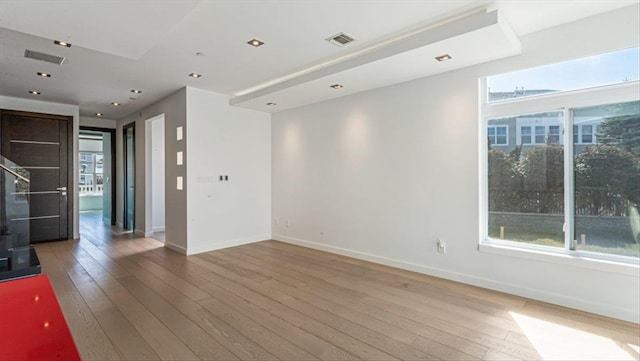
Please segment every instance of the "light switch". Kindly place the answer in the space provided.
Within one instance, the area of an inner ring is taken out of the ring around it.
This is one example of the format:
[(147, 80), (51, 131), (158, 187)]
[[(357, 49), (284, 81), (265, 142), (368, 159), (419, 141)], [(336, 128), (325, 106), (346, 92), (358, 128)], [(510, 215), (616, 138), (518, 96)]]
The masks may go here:
[(184, 127), (180, 126), (176, 128), (176, 140), (178, 140), (178, 141), (183, 139), (183, 128)]
[(178, 151), (177, 154), (177, 165), (183, 165), (183, 153), (182, 151)]
[(178, 176), (177, 179), (177, 185), (176, 183), (177, 190), (183, 190), (183, 178), (182, 176)]

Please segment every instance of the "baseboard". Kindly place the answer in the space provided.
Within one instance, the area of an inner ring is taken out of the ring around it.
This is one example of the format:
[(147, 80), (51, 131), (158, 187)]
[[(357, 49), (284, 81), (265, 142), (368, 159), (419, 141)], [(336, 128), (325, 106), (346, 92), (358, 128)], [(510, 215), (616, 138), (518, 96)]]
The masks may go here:
[(280, 235), (273, 234), (271, 239), (291, 244), (328, 252), (362, 260), (437, 277), (502, 292), (558, 305), (636, 323), (640, 322), (640, 317), (638, 310), (619, 307), (608, 304), (603, 304), (559, 294), (521, 286), (516, 284), (501, 282), (475, 276), (398, 260), (352, 250)]
[(183, 247), (166, 241), (164, 243), (165, 247), (171, 250), (181, 254), (183, 255), (187, 255), (187, 251), (186, 248)]
[(268, 235), (261, 235), (247, 238), (234, 240), (221, 243), (197, 247), (189, 247), (186, 251), (186, 255), (192, 255), (227, 248), (258, 242), (268, 240), (272, 238)]
[(146, 237), (148, 237), (146, 233), (147, 232), (143, 232), (145, 231), (139, 229), (135, 229), (134, 232), (135, 235), (140, 235)]
[(153, 227), (152, 230), (153, 233), (158, 232), (164, 232), (165, 230), (165, 226), (162, 226), (158, 227)]

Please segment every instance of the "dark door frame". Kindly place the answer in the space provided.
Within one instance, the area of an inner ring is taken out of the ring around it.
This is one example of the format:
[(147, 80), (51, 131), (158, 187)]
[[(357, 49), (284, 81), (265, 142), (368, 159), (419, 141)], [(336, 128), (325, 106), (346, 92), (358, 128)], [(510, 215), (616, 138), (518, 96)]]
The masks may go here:
[(110, 145), (111, 151), (110, 158), (111, 156), (111, 179), (112, 177), (111, 186), (111, 213), (110, 217), (111, 221), (111, 225), (116, 225), (116, 184), (115, 180), (117, 179), (116, 173), (117, 169), (116, 164), (116, 129), (109, 128), (105, 128), (86, 126), (80, 126), (80, 131), (92, 131), (105, 133), (109, 133), (111, 137)]
[(128, 229), (127, 227), (129, 222), (127, 210), (128, 206), (127, 193), (130, 186), (127, 181), (127, 171), (128, 167), (127, 154), (128, 150), (126, 137), (128, 129), (132, 128), (133, 142), (133, 149), (131, 149), (133, 157), (133, 183), (134, 188), (133, 195), (133, 205), (134, 213), (132, 223), (131, 231), (135, 231), (135, 198), (137, 189), (135, 187), (135, 179), (136, 181), (135, 172), (136, 165), (135, 162), (135, 121), (123, 126), (123, 196), (123, 228)]
[[(73, 135), (74, 121), (73, 116), (65, 115), (41, 113), (25, 111), (5, 109), (0, 109), (0, 119), (3, 114), (11, 114), (21, 116), (35, 117), (49, 119), (55, 119), (67, 122), (67, 185), (66, 185), (68, 194), (75, 189), (74, 162), (74, 139)], [(67, 239), (74, 239), (74, 230), (73, 228), (75, 215), (74, 208), (74, 196), (67, 197)]]

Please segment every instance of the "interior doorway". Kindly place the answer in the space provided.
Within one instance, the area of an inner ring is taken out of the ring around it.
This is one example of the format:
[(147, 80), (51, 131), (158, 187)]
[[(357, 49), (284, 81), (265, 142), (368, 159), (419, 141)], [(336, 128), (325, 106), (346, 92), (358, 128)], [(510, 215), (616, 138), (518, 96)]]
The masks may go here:
[(123, 229), (134, 230), (135, 224), (135, 123), (131, 123), (123, 127), (123, 138), (124, 177), (124, 198), (123, 221)]
[(90, 127), (80, 127), (79, 140), (79, 177), (78, 181), (79, 195), (79, 211), (100, 213), (103, 223), (107, 225), (116, 225), (116, 196), (114, 182), (116, 176), (115, 155), (115, 130)]
[(164, 242), (165, 220), (165, 118), (163, 114), (145, 121), (145, 230), (145, 236), (155, 238)]

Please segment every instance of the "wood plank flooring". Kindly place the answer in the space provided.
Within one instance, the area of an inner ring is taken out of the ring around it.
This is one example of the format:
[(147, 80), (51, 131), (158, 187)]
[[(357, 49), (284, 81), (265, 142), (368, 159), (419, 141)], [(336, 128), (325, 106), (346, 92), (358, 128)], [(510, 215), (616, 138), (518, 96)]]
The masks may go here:
[(640, 355), (640, 325), (629, 323), (358, 260), (272, 241), (268, 241), (187, 257), (165, 249), (157, 239), (135, 237), (118, 229), (102, 226), (100, 214), (86, 213), (81, 215), (81, 239), (43, 244), (36, 246), (45, 273), (49, 276), (82, 357), (86, 360), (150, 360), (154, 359), (197, 360), (494, 360), (577, 359), (638, 360)]

